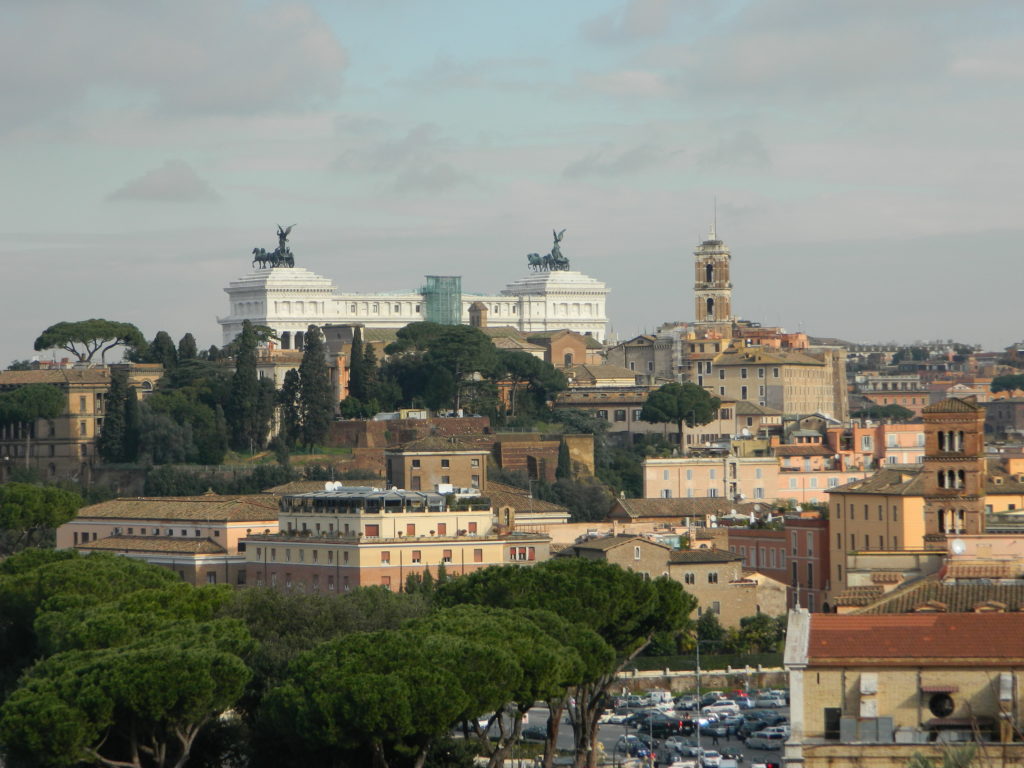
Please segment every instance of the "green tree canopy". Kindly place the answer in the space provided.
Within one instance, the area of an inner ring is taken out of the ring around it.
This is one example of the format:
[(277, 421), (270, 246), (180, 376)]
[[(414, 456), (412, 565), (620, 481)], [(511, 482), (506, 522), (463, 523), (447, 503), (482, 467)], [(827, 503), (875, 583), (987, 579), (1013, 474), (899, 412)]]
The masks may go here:
[(191, 332), (185, 334), (179, 341), (177, 351), (177, 361), (180, 363), (184, 361), (196, 359), (198, 354), (196, 340)]
[(147, 347), (143, 356), (143, 362), (161, 364), (166, 372), (172, 370), (177, 366), (178, 358), (177, 348), (167, 331), (159, 331)]
[(865, 418), (877, 420), (883, 420), (895, 422), (905, 422), (915, 418), (914, 412), (902, 406), (895, 404), (888, 405), (875, 405), (857, 410), (850, 415), (854, 418)]
[(7, 392), (0, 393), (0, 424), (25, 423), (32, 423), (39, 419), (52, 419), (64, 412), (67, 404), (67, 396), (58, 386), (47, 384), (26, 384)]
[(640, 419), (653, 423), (672, 423), (677, 425), (682, 446), (683, 423), (692, 428), (709, 423), (715, 418), (721, 403), (719, 398), (711, 396), (705, 389), (689, 382), (681, 384), (674, 382), (662, 386), (649, 395), (641, 411)]
[(8, 555), (34, 543), (33, 537), (41, 531), (50, 531), (74, 518), (76, 512), (84, 502), (78, 494), (50, 486), (41, 486), (15, 482), (0, 484), (0, 554)]
[(74, 355), (81, 362), (90, 362), (98, 351), (104, 360), (106, 352), (118, 346), (130, 348), (145, 346), (145, 340), (138, 328), (134, 324), (97, 319), (91, 319), (74, 322), (61, 322), (47, 328), (34, 342), (34, 350), (39, 351), (56, 348), (64, 349)]
[(326, 345), (320, 329), (314, 325), (310, 325), (305, 335), (303, 355), (299, 370), (299, 394), (302, 442), (308, 447), (323, 442), (327, 435), (336, 410), (326, 358)]
[(993, 377), (990, 387), (992, 393), (996, 393), (1004, 391), (1024, 390), (1024, 374), (1005, 374)]

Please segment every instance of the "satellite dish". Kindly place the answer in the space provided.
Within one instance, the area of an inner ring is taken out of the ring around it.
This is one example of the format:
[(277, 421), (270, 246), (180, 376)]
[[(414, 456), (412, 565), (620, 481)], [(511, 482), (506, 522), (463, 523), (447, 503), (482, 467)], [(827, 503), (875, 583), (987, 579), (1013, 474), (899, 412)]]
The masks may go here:
[(745, 427), (741, 429), (741, 435), (744, 437), (750, 437), (751, 433), (749, 429)]
[(324, 490), (327, 491), (332, 491), (333, 489), (333, 483), (329, 481), (324, 483)]
[(961, 539), (954, 539), (951, 544), (951, 549), (953, 553), (957, 555), (963, 555), (966, 551), (966, 546), (965, 542)]

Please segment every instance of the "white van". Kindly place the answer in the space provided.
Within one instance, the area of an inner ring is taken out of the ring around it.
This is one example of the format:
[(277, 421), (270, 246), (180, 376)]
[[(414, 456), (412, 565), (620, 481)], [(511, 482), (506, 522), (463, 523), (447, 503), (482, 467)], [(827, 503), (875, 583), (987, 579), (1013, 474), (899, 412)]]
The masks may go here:
[(657, 706), (666, 703), (673, 703), (673, 697), (670, 691), (664, 690), (651, 690), (646, 694), (645, 702), (650, 706)]
[(777, 732), (757, 731), (750, 735), (746, 742), (746, 747), (752, 749), (777, 750), (781, 750), (786, 739), (785, 734)]

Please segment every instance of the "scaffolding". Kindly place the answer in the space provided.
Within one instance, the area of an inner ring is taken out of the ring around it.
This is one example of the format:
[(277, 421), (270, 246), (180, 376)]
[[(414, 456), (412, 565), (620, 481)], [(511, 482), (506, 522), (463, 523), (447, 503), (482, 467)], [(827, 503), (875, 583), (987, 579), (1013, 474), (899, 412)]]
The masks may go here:
[(424, 320), (445, 325), (461, 325), (462, 314), (461, 276), (433, 276), (427, 275), (426, 284), (421, 290), (424, 297)]

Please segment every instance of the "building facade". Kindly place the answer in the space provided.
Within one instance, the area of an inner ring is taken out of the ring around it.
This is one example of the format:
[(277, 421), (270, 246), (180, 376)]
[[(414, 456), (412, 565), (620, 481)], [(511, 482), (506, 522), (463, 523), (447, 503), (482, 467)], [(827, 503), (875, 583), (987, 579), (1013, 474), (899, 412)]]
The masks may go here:
[[(437, 301), (437, 279), (420, 289), (373, 294), (343, 292), (328, 278), (301, 267), (278, 267), (254, 270), (227, 285), (229, 314), (218, 318), (225, 345), (240, 333), (244, 320), (275, 329), (284, 349), (301, 348), (301, 336), (309, 325), (340, 324), (361, 324), (369, 328), (400, 328), (410, 323), (437, 318), (429, 310)], [(461, 286), (449, 288), (445, 297), (452, 303), (461, 323), (470, 324), (470, 307), (481, 303), (487, 310), (487, 323), (495, 326), (510, 325), (527, 334), (567, 329), (604, 341), (607, 327), (606, 300), (609, 292), (605, 284), (576, 271), (533, 272), (510, 283), (497, 295), (462, 294)], [(473, 317), (480, 317), (478, 306)]]
[(779, 483), (779, 461), (772, 457), (743, 458), (728, 454), (720, 457), (652, 458), (642, 461), (644, 498), (673, 498), (720, 497), (736, 501), (773, 500)]

